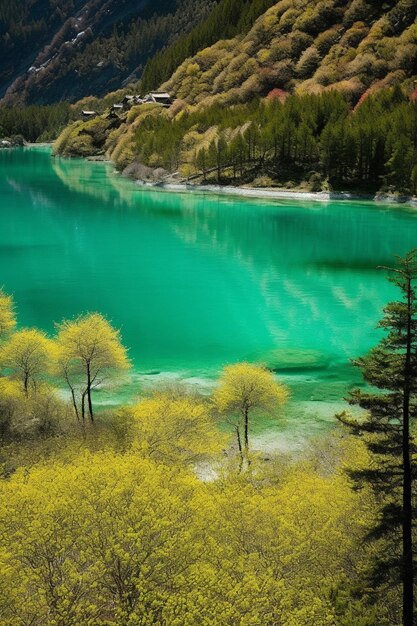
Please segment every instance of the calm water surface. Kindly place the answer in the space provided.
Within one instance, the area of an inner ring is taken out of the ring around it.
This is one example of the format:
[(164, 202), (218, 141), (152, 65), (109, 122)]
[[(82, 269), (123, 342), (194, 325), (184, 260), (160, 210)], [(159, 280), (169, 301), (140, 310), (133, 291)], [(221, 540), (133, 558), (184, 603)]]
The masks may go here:
[(178, 194), (142, 189), (114, 174), (111, 167), (83, 161), (51, 158), (48, 148), (34, 148), (0, 152), (0, 285), (15, 295), (20, 326), (38, 326), (51, 333), (54, 322), (88, 311), (102, 311), (120, 329), (135, 366), (135, 380), (142, 384), (155, 377), (180, 376), (193, 382), (211, 379), (224, 364), (244, 359), (264, 361), (290, 383), (294, 393), (290, 432), (318, 429), (331, 418), (347, 388), (358, 379), (348, 360), (367, 351), (380, 337), (375, 327), (384, 305), (396, 292), (375, 266), (392, 263), (394, 254), (402, 254), (417, 245), (417, 215), (411, 210), (367, 203), (334, 202), (268, 201), (202, 194)]

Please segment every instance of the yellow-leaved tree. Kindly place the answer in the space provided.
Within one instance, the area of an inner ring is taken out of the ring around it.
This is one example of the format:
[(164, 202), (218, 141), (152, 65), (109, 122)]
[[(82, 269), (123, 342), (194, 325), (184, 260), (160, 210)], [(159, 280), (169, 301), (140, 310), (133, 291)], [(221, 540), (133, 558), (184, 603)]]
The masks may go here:
[(45, 378), (48, 372), (51, 355), (52, 344), (50, 339), (42, 332), (35, 329), (23, 329), (11, 335), (13, 336), (1, 347), (0, 354), (0, 363), (3, 368), (11, 373), (12, 377), (20, 381), (23, 387), (26, 396), (28, 396), (31, 389), (35, 390), (38, 383)]
[[(249, 430), (250, 416), (261, 411), (275, 411), (285, 403), (289, 396), (289, 392), (285, 386), (277, 382), (273, 374), (263, 366), (243, 362), (225, 367), (220, 377), (218, 386), (214, 393), (214, 403), (221, 414), (226, 415), (227, 419), (235, 429), (240, 456), (243, 462), (244, 453), (248, 458), (249, 450)], [(241, 428), (243, 429), (244, 437), (244, 443), (242, 444)]]
[(142, 454), (149, 455), (152, 459), (165, 463), (194, 463), (217, 454), (221, 451), (224, 440), (216, 425), (207, 402), (184, 394), (172, 394), (167, 391), (142, 400), (133, 410), (136, 423), (137, 445)]
[(4, 339), (9, 333), (13, 331), (16, 325), (14, 310), (13, 300), (11, 296), (7, 295), (4, 291), (0, 289), (0, 340)]
[[(92, 398), (92, 391), (103, 384), (110, 378), (114, 377), (119, 373), (128, 369), (130, 365), (126, 350), (121, 343), (120, 334), (103, 316), (97, 313), (93, 313), (81, 316), (73, 320), (65, 320), (57, 326), (58, 332), (56, 341), (55, 358), (57, 373), (63, 378), (70, 389), (76, 415), (85, 421), (86, 407), (87, 402), (90, 420), (94, 423), (94, 416)], [(78, 409), (76, 391), (80, 390), (82, 408)]]
[(84, 453), (69, 463), (56, 461), (42, 464), (30, 471), (17, 471), (11, 481), (0, 481), (0, 626), (44, 625), (67, 626), (90, 626), (94, 624), (144, 626), (160, 623), (173, 623), (163, 619), (166, 604), (174, 604), (178, 611), (188, 589), (187, 572), (198, 556), (199, 543), (196, 539), (196, 513), (191, 504), (197, 479), (179, 469), (158, 465), (133, 453), (121, 455), (110, 452), (92, 454)]
[(369, 557), (366, 533), (377, 513), (369, 487), (355, 493), (337, 465), (329, 472), (316, 471), (316, 462), (289, 463), (277, 478), (257, 467), (256, 473), (232, 473), (210, 482), (199, 481), (192, 471), (141, 457), (135, 449), (122, 454), (109, 451), (76, 454), (70, 459), (54, 459), (16, 471), (9, 479), (0, 481), (0, 626), (99, 626), (147, 626), (160, 624), (172, 626), (327, 626), (366, 623), (381, 626), (398, 622), (386, 620), (386, 603), (347, 606), (349, 585), (356, 582)]

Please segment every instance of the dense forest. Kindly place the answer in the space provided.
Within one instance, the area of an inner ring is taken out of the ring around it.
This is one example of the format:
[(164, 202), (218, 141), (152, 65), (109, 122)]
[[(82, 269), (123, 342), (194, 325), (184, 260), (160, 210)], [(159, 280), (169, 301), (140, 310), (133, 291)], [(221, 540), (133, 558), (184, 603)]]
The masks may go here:
[(144, 69), (141, 85), (144, 91), (155, 89), (169, 78), (183, 61), (194, 54), (219, 40), (234, 37), (242, 33), (246, 33), (260, 15), (273, 4), (273, 0), (244, 0), (219, 0), (205, 21), (192, 29), (190, 33), (179, 38), (177, 42), (163, 49), (149, 60)]
[(57, 136), (68, 124), (72, 120), (75, 113), (67, 102), (59, 104), (46, 106), (11, 107), (0, 106), (0, 138), (4, 139), (11, 138), (21, 135), (24, 140), (29, 142), (50, 141), (54, 140)]
[(224, 105), (246, 102), (257, 95), (266, 96), (271, 89), (279, 88), (298, 93), (319, 93), (330, 88), (343, 92), (354, 102), (370, 89), (410, 82), (413, 87), (412, 77), (417, 74), (416, 31), (417, 5), (415, 0), (394, 0), (383, 2), (356, 0), (345, 2), (338, 0), (281, 0), (261, 15), (247, 32), (232, 39), (218, 41), (212, 46), (201, 50), (178, 67), (164, 87), (186, 102), (206, 106), (216, 103)]
[(353, 108), (346, 96), (332, 91), (319, 95), (293, 95), (277, 90), (266, 99), (257, 99), (249, 103), (226, 108), (216, 105), (196, 110), (185, 110), (174, 116), (168, 111), (162, 112), (157, 106), (137, 107), (129, 113), (129, 126), (106, 132), (107, 121), (100, 117), (85, 124), (79, 122), (67, 128), (56, 143), (56, 149), (60, 154), (75, 155), (106, 151), (117, 165), (133, 175), (166, 179), (175, 172), (177, 180), (194, 180), (206, 182), (293, 187), (316, 191), (336, 189), (352, 189), (371, 192), (379, 190), (415, 193), (417, 184), (417, 103), (397, 87), (378, 91), (365, 98)]
[[(309, 626), (313, 624), (347, 626), (392, 626), (412, 612), (413, 559), (410, 574), (400, 538), (404, 536), (412, 554), (411, 509), (404, 508), (412, 499), (411, 481), (406, 491), (400, 478), (403, 472), (414, 472), (414, 448), (409, 429), (415, 410), (415, 385), (408, 385), (416, 373), (416, 252), (399, 261), (391, 272), (402, 294), (399, 300), (387, 305), (382, 323), (387, 335), (369, 355), (357, 362), (371, 387), (351, 391), (350, 402), (367, 409), (367, 419), (354, 419), (347, 411), (339, 415), (329, 438), (316, 442), (299, 458), (253, 452), (251, 442), (253, 422), (265, 413), (278, 422), (284, 416), (288, 390), (269, 370), (259, 364), (239, 363), (224, 368), (211, 395), (202, 395), (184, 386), (160, 386), (143, 395), (134, 406), (102, 411), (95, 406), (96, 389), (115, 384), (128, 374), (130, 364), (119, 332), (102, 316), (94, 312), (58, 324), (53, 338), (38, 330), (17, 328), (12, 298), (0, 291), (0, 529), (0, 625), (9, 626), (57, 624), (61, 626), (195, 624), (202, 618), (207, 626)], [(408, 591), (407, 601), (401, 599), (401, 589)], [(402, 397), (408, 400), (402, 409), (398, 401)], [(388, 366), (381, 371), (381, 357)]]

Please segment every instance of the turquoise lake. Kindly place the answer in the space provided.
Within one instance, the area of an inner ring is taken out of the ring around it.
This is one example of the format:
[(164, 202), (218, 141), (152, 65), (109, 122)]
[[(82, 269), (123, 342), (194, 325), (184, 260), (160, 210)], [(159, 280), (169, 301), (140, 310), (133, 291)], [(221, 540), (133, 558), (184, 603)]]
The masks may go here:
[[(111, 166), (78, 160), (53, 159), (48, 148), (0, 150), (0, 286), (15, 296), (20, 326), (37, 326), (52, 334), (55, 322), (88, 311), (102, 311), (120, 330), (134, 365), (133, 384), (102, 397), (103, 405), (125, 397), (154, 380), (179, 377), (197, 385), (209, 385), (224, 364), (244, 360), (265, 362), (291, 386), (293, 399), (285, 424), (288, 442), (296, 444), (301, 432), (320, 430), (332, 417), (348, 388), (361, 379), (348, 360), (367, 351), (381, 337), (376, 325), (384, 305), (397, 294), (377, 265), (392, 265), (394, 254), (402, 254), (417, 245), (417, 212), (411, 209), (361, 202), (321, 202), (262, 200), (198, 193), (171, 193), (152, 189), (144, 190), (115, 174)], [(259, 444), (268, 448), (268, 423), (258, 433)]]

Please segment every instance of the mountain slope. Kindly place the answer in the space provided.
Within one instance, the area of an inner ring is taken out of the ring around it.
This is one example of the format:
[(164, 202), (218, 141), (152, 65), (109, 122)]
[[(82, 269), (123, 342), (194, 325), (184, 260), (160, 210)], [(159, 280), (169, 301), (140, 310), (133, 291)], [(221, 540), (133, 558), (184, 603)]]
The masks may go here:
[[(68, 156), (107, 155), (120, 169), (141, 180), (207, 180), (226, 183), (294, 186), (365, 190), (400, 190), (405, 193), (417, 191), (417, 91), (415, 81), (417, 70), (417, 0), (391, 0), (382, 4), (372, 0), (279, 0), (243, 32), (231, 39), (221, 40), (185, 60), (162, 87), (178, 98), (168, 110), (152, 104), (136, 106), (119, 116), (103, 115), (87, 122), (79, 121), (65, 130), (57, 142), (55, 151)], [(148, 67), (171, 53), (169, 48), (154, 59)]]
[(190, 104), (201, 103), (206, 107), (213, 103), (228, 104), (247, 101), (256, 95), (265, 95), (274, 88), (306, 93), (317, 93), (330, 88), (340, 90), (356, 100), (372, 86), (400, 83), (417, 74), (417, 0), (393, 0), (382, 2), (370, 0), (281, 0), (260, 17), (246, 35), (219, 42), (186, 60), (162, 87)]
[(74, 101), (88, 95), (104, 95), (139, 77), (147, 59), (162, 47), (173, 42), (179, 35), (187, 32), (208, 14), (213, 3), (200, 0), (162, 0), (156, 5), (150, 0), (137, 1), (125, 0), (27, 0), (22, 2), (15, 0), (0, 0), (0, 94), (6, 104), (34, 103), (41, 104), (65, 100)]
[(202, 49), (215, 43), (221, 39), (228, 39), (247, 32), (258, 17), (274, 4), (274, 0), (219, 0), (205, 20), (191, 30), (191, 32), (182, 36), (173, 44), (163, 49), (148, 61), (145, 67), (141, 82), (143, 90), (148, 91), (156, 88), (170, 77), (182, 62)]

